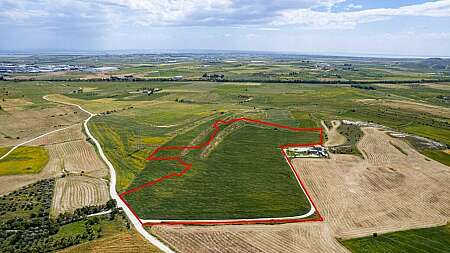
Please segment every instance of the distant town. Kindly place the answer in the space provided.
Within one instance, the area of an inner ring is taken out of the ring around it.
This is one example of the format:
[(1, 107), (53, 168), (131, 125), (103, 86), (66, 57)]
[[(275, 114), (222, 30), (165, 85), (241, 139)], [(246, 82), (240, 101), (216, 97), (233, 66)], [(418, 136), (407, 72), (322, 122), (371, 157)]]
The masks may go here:
[(68, 65), (47, 65), (25, 64), (8, 64), (0, 63), (0, 73), (45, 73), (52, 72), (71, 71), (94, 72), (101, 72), (114, 71), (119, 69), (116, 67), (94, 67), (90, 66)]

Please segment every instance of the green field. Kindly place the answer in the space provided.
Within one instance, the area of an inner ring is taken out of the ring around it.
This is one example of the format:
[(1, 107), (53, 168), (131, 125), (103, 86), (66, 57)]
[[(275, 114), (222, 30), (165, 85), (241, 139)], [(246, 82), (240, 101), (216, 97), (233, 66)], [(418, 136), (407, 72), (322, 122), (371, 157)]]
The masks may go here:
[(16, 149), (12, 152), (5, 158), (0, 161), (0, 175), (9, 175), (22, 174), (37, 173), (41, 171), (47, 163), (49, 159), (48, 153), (46, 149), (42, 147), (25, 147), (21, 146)]
[[(137, 55), (52, 56), (2, 57), (9, 64), (70, 64), (84, 66), (116, 66), (118, 70), (99, 75), (80, 71), (57, 73), (7, 73), (0, 83), (0, 156), (8, 151), (17, 135), (10, 134), (6, 122), (14, 122), (17, 110), (32, 112), (62, 105), (42, 99), (44, 95), (53, 100), (74, 103), (98, 115), (89, 120), (89, 129), (102, 146), (106, 155), (114, 166), (117, 174), (116, 190), (120, 193), (184, 168), (178, 161), (146, 161), (146, 157), (159, 146), (184, 145), (197, 145), (205, 141), (212, 132), (212, 125), (216, 120), (244, 117), (297, 127), (321, 127), (320, 121), (345, 120), (373, 122), (397, 131), (428, 138), (443, 144), (434, 149), (419, 138), (404, 138), (417, 150), (429, 158), (450, 166), (449, 154), (445, 153), (450, 147), (450, 61), (446, 59), (394, 59), (330, 57), (207, 54)], [(160, 152), (158, 156), (182, 156), (183, 160), (192, 165), (192, 169), (182, 176), (169, 179), (124, 196), (142, 219), (218, 219), (280, 217), (300, 215), (310, 210), (310, 206), (278, 148), (278, 144), (318, 142), (318, 134), (290, 131), (242, 123), (231, 126), (222, 126), (215, 145), (198, 150), (182, 151), (177, 150)], [(36, 252), (57, 250), (78, 244), (67, 249), (76, 252), (107, 250), (126, 240), (125, 247), (131, 238), (138, 238), (122, 214), (115, 217), (84, 218), (69, 216), (50, 217), (49, 213), (55, 180), (51, 179), (29, 185), (0, 197), (0, 252)], [(449, 252), (449, 225), (442, 227), (407, 231), (345, 241), (344, 245), (355, 252)], [(0, 163), (0, 177), (15, 174), (39, 173), (49, 160), (46, 149), (39, 147), (20, 147)], [(339, 130), (347, 139), (348, 143), (332, 152), (360, 155), (355, 147), (362, 134), (359, 127), (342, 125)], [(161, 89), (157, 94), (145, 95), (141, 90), (151, 88)], [(143, 248), (132, 248), (148, 250), (140, 240), (133, 242)], [(131, 75), (134, 81), (119, 79), (125, 75)], [(172, 81), (175, 75), (182, 75), (184, 80)], [(22, 106), (16, 106), (12, 99), (24, 102)], [(28, 131), (24, 125), (16, 131)], [(328, 63), (329, 67), (321, 67), (321, 63)]]
[(421, 152), (430, 158), (448, 166), (450, 166), (450, 154), (447, 153), (442, 150), (426, 149)]
[(0, 157), (7, 153), (10, 149), (10, 148), (3, 147), (5, 148), (0, 147)]
[[(182, 176), (169, 179), (125, 196), (125, 197), (141, 218), (152, 219), (216, 219), (239, 218), (282, 217), (300, 215), (309, 211), (311, 207), (283, 156), (280, 152), (279, 145), (290, 143), (303, 143), (318, 142), (318, 133), (304, 132), (296, 132), (246, 123), (234, 123), (242, 125), (237, 129), (229, 129), (233, 126), (224, 127), (223, 131), (228, 133), (213, 150), (205, 158), (202, 154), (204, 150), (193, 150), (183, 156), (183, 160), (193, 165), (191, 170)], [(175, 161), (150, 161), (146, 167), (134, 181), (131, 188), (173, 172), (178, 172), (184, 168)], [(168, 144), (179, 143), (178, 138), (185, 138), (181, 135)], [(180, 153), (174, 151), (162, 154), (169, 155)]]
[(390, 233), (373, 237), (368, 237), (346, 240), (340, 242), (353, 253), (386, 253), (384, 252), (397, 253), (446, 253), (450, 252), (450, 226), (448, 223), (447, 225), (438, 227), (412, 230)]

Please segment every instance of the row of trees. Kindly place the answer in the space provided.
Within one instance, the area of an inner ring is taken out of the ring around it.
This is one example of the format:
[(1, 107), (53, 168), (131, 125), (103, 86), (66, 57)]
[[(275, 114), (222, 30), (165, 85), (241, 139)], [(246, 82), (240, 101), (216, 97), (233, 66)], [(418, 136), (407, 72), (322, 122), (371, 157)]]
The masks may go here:
[[(42, 205), (37, 211), (33, 210), (30, 215), (30, 218), (10, 215), (7, 217), (15, 217), (13, 218), (0, 220), (0, 252), (46, 252), (53, 251), (74, 245), (87, 240), (93, 240), (101, 236), (100, 219), (107, 219), (114, 220), (120, 211), (116, 206), (116, 200), (110, 200), (104, 205), (84, 207), (76, 210), (72, 213), (66, 213), (59, 216), (55, 219), (49, 218), (49, 211), (50, 205)], [(16, 198), (25, 199), (40, 197), (44, 191), (50, 192), (50, 202), (53, 190), (47, 187), (54, 188), (54, 179), (47, 179), (18, 190), (6, 196), (1, 197), (2, 202), (14, 201)], [(72, 234), (58, 234), (61, 227), (75, 222), (81, 222), (84, 227), (83, 232), (75, 232)], [(109, 210), (112, 212), (101, 218), (95, 217), (87, 217), (88, 215), (104, 211)], [(29, 189), (33, 189), (34, 193), (30, 193)]]
[[(210, 77), (192, 78), (185, 78), (178, 80), (171, 78), (137, 78), (133, 79), (133, 82), (158, 82), (171, 81), (169, 82), (178, 81), (201, 81), (224, 82), (247, 82), (270, 83), (300, 83), (323, 84), (399, 84), (422, 83), (429, 83), (450, 82), (450, 78), (436, 79), (422, 79), (400, 80), (360, 80), (356, 81), (352, 80), (323, 80), (313, 79), (309, 80), (305, 79), (278, 79), (256, 78), (246, 78), (226, 79), (224, 75), (220, 74), (214, 74)], [(94, 82), (105, 81), (112, 82), (119, 81), (121, 82), (129, 80), (98, 79), (100, 78), (86, 80), (82, 79), (65, 78), (57, 79), (42, 79), (36, 80), (32, 78), (28, 80), (19, 80), (13, 79), (8, 81), (22, 82), (23, 81), (37, 81), (58, 82), (62, 81), (77, 82)]]
[(352, 84), (351, 87), (354, 88), (362, 89), (371, 90), (376, 90), (376, 87), (366, 85), (356, 84)]

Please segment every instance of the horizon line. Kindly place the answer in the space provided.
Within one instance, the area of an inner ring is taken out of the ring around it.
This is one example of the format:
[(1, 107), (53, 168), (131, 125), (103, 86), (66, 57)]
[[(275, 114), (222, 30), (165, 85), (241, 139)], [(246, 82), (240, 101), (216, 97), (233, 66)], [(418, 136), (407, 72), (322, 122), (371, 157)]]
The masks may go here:
[(228, 49), (14, 49), (6, 50), (0, 49), (0, 57), (20, 55), (68, 55), (87, 54), (98, 55), (120, 55), (143, 54), (154, 54), (187, 53), (197, 53), (201, 52), (206, 53), (224, 53), (263, 54), (286, 55), (308, 56), (325, 57), (344, 57), (367, 58), (404, 59), (415, 59), (438, 58), (442, 58), (449, 59), (450, 55), (414, 55), (412, 54), (408, 55), (398, 54), (400, 55), (385, 53), (353, 53), (331, 52), (308, 52), (290, 51), (268, 50), (250, 50)]

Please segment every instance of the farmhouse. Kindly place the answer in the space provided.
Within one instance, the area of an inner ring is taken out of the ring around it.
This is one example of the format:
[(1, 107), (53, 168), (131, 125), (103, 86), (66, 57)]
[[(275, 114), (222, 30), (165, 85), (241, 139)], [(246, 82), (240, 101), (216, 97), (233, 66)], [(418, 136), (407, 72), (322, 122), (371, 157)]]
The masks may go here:
[(324, 147), (317, 145), (318, 146), (306, 147), (291, 147), (285, 150), (288, 157), (295, 158), (327, 158), (330, 156), (329, 155), (327, 151)]

